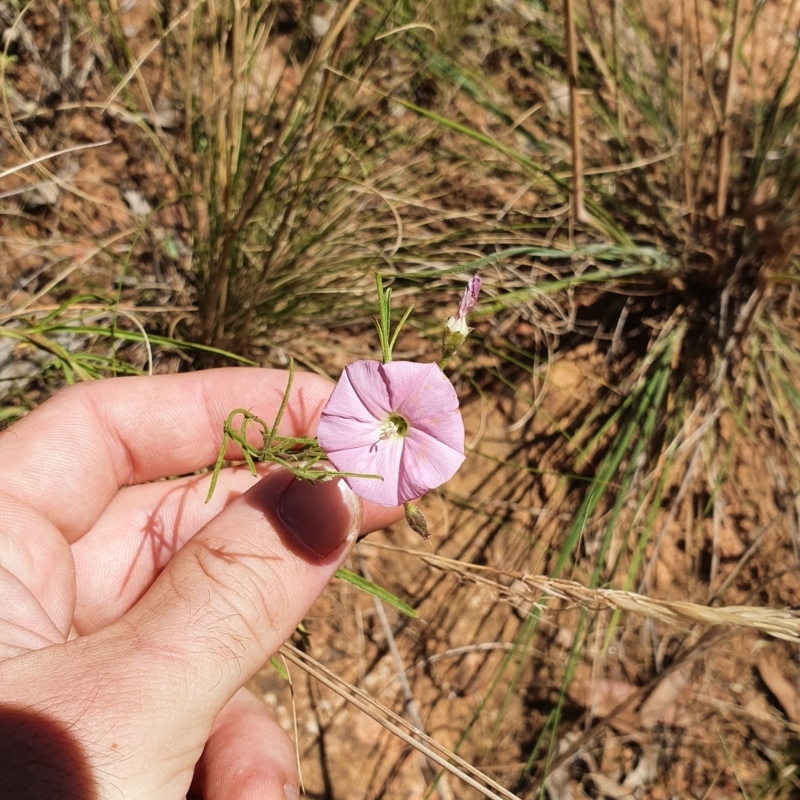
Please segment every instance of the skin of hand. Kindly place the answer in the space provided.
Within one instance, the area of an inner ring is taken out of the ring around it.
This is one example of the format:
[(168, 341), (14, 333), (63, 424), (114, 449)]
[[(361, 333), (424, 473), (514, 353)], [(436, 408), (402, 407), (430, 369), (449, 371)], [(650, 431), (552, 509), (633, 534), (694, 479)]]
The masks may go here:
[[(211, 502), (205, 503), (210, 474), (193, 474), (214, 462), (221, 440), (223, 421), (235, 407), (247, 408), (270, 423), (279, 409), (288, 375), (282, 371), (236, 368), (169, 376), (116, 378), (67, 388), (0, 434), (0, 798), (156, 798), (163, 800), (197, 795), (212, 800), (297, 800), (298, 782), (294, 745), (245, 684), (290, 636), (360, 535), (398, 521), (403, 511), (362, 503), (339, 479), (309, 485), (276, 468), (263, 468), (256, 479), (244, 468), (224, 469)], [(333, 385), (318, 376), (297, 372), (280, 434), (311, 435)]]

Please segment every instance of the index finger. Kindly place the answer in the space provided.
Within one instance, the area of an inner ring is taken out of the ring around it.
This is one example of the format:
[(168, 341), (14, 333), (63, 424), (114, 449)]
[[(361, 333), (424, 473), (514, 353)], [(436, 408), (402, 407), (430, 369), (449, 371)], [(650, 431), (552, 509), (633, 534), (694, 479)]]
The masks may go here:
[[(120, 487), (194, 472), (213, 464), (221, 443), (223, 422), (234, 408), (247, 408), (271, 425), (280, 406), (288, 379), (287, 371), (249, 368), (226, 368), (174, 375), (113, 378), (66, 388), (0, 435), (0, 488), (35, 509), (58, 527), (70, 542), (78, 538), (93, 525)], [(313, 435), (322, 408), (333, 386), (329, 381), (310, 373), (296, 373), (289, 402), (279, 428), (283, 436)]]

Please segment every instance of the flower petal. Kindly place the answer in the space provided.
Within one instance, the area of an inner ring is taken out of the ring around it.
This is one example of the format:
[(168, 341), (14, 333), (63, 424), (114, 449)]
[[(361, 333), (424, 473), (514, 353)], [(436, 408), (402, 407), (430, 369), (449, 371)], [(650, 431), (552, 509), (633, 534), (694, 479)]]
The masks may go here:
[(385, 378), (382, 372), (383, 364), (377, 361), (363, 360), (354, 362), (346, 367), (343, 373), (351, 388), (363, 406), (374, 418), (382, 420), (393, 410), (390, 400), (390, 391)]
[(388, 391), (384, 378), (377, 370), (381, 363), (374, 361), (358, 361), (346, 367), (322, 411), (317, 430), (317, 438), (324, 451), (328, 453), (360, 446), (370, 446), (379, 440), (381, 426), (390, 409)]
[(463, 456), (464, 452), (464, 442), (465, 434), (463, 421), (460, 412), (457, 408), (450, 411), (442, 411), (425, 418), (415, 417), (414, 430), (425, 434)]
[[(380, 441), (380, 425), (375, 419), (363, 420), (329, 414), (325, 414), (320, 420), (317, 430), (317, 438), (324, 452), (329, 455), (337, 451), (355, 449), (362, 447), (370, 448)], [(358, 469), (357, 472), (368, 472), (363, 469)]]
[(345, 418), (366, 420), (370, 418), (382, 421), (392, 410), (389, 391), (385, 378), (381, 371), (383, 365), (376, 361), (363, 360), (352, 363), (345, 368), (330, 397), (323, 411), (323, 415), (331, 414)]
[[(436, 364), (416, 364), (409, 362), (392, 362), (384, 367), (389, 375), (391, 399), (394, 410), (408, 420), (411, 430), (421, 430), (463, 455), (464, 451), (464, 429), (457, 395), (451, 383)], [(402, 371), (395, 369), (389, 372), (390, 367), (401, 367)]]
[(457, 450), (442, 442), (438, 438), (418, 429), (414, 429), (406, 439), (400, 464), (398, 495), (405, 502), (419, 497), (431, 488), (439, 487), (455, 474), (465, 459), (463, 451), (463, 423), (461, 429), (461, 451)]
[(421, 419), (432, 415), (439, 411), (452, 411), (458, 409), (458, 398), (455, 391), (447, 377), (435, 363), (418, 363), (403, 361), (394, 361), (380, 367), (385, 375), (388, 386), (389, 398), (392, 410), (405, 416), (409, 421)]
[(380, 475), (384, 480), (347, 477), (346, 481), (356, 494), (363, 498), (385, 506), (394, 506), (402, 504), (405, 500), (399, 499), (398, 482), (401, 471), (401, 460), (406, 441), (400, 437), (394, 436), (379, 441), (371, 446), (359, 446), (327, 453), (330, 461), (338, 471)]
[(476, 304), (481, 290), (482, 280), (478, 274), (475, 274), (469, 281), (459, 305), (458, 313), (458, 317), (463, 320), (469, 312)]

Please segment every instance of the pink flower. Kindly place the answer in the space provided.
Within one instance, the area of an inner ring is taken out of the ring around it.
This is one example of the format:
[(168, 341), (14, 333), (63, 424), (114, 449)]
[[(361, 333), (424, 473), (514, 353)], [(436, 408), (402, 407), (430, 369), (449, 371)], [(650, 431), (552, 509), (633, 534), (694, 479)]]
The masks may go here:
[(451, 478), (464, 461), (464, 428), (454, 388), (438, 365), (398, 361), (382, 364), (376, 361), (357, 361), (346, 367), (322, 412), (317, 431), (319, 444), (338, 471), (380, 475), (383, 479), (347, 477), (346, 482), (362, 498), (387, 506), (399, 505), (420, 496)]

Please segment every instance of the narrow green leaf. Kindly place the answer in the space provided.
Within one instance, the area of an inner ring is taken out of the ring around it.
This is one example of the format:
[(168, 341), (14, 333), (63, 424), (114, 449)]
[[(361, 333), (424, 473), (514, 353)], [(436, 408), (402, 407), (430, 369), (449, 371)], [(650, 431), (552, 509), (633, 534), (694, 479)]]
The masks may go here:
[(413, 608), (390, 592), (384, 588), (344, 568), (339, 568), (335, 574), (340, 579), (350, 584), (356, 588), (378, 598), (389, 605), (397, 609), (402, 613), (411, 618), (418, 618), (417, 612)]

